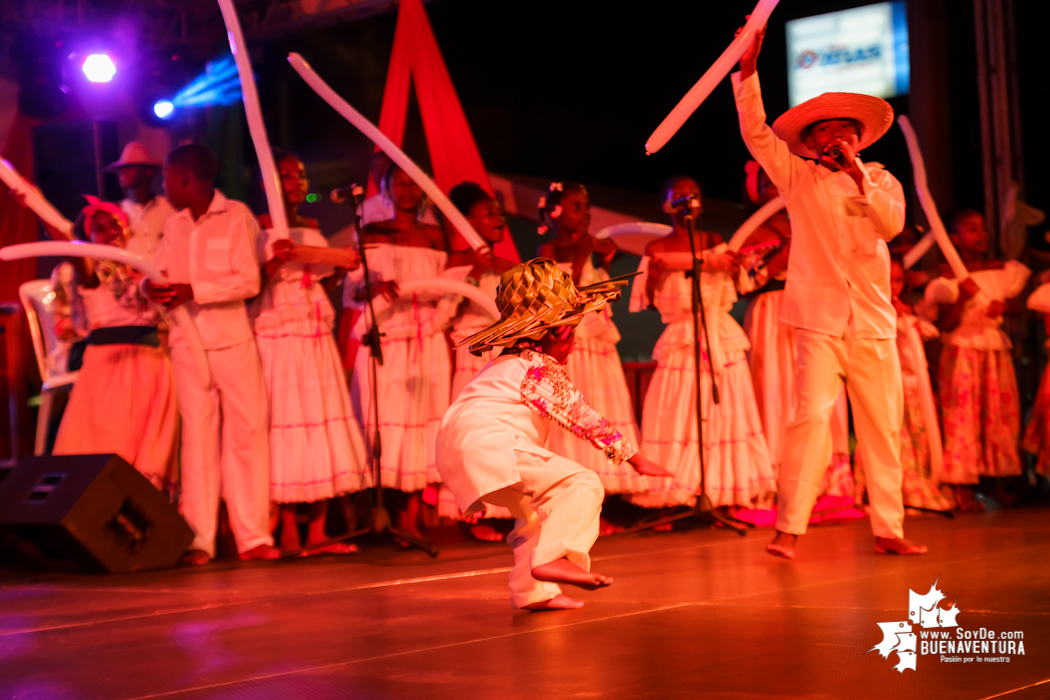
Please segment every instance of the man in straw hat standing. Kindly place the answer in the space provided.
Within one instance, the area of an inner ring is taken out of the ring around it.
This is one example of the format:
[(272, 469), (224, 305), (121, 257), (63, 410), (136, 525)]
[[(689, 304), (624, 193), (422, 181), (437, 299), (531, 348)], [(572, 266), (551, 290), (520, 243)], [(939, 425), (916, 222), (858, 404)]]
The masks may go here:
[(481, 510), (484, 503), (507, 507), (516, 518), (516, 526), (506, 540), (514, 549), (515, 563), (510, 575), (511, 604), (531, 611), (579, 608), (584, 604), (561, 594), (558, 582), (592, 590), (612, 585), (612, 578), (590, 571), (589, 550), (597, 537), (604, 491), (600, 479), (590, 469), (544, 449), (551, 422), (590, 442), (615, 462), (629, 461), (641, 475), (671, 476), (642, 457), (633, 445), (591, 407), (568, 378), (563, 367), (573, 347), (575, 327), (585, 314), (599, 310), (620, 296), (625, 277), (578, 289), (554, 261), (538, 258), (503, 272), (496, 300), (502, 317), (494, 325), (462, 341), (474, 354), (498, 345), (506, 348), (466, 386), (444, 416), (437, 438), (437, 469), (465, 515)]
[(903, 408), (901, 372), (895, 347), (896, 317), (890, 294), (888, 241), (903, 229), (905, 204), (902, 185), (878, 164), (864, 164), (856, 154), (880, 138), (892, 124), (893, 110), (882, 98), (850, 93), (826, 93), (793, 108), (768, 127), (755, 66), (765, 31), (761, 31), (740, 59), (740, 72), (732, 77), (741, 130), (746, 146), (785, 198), (793, 232), (781, 319), (797, 328), (798, 403), (794, 420), (787, 428), (784, 455), (778, 488), (777, 535), (766, 549), (770, 554), (793, 559), (797, 537), (804, 534), (832, 452), (829, 422), (844, 380), (852, 407), (860, 457), (867, 473), (871, 520), (877, 553), (922, 554), (927, 550), (904, 539), (899, 435)]
[(107, 172), (117, 172), (120, 185), (127, 197), (118, 204), (128, 219), (130, 234), (126, 247), (128, 251), (148, 260), (152, 260), (162, 237), (165, 223), (173, 209), (165, 197), (153, 193), (150, 183), (161, 167), (160, 162), (153, 159), (144, 145), (133, 140), (125, 146), (119, 159), (105, 168)]

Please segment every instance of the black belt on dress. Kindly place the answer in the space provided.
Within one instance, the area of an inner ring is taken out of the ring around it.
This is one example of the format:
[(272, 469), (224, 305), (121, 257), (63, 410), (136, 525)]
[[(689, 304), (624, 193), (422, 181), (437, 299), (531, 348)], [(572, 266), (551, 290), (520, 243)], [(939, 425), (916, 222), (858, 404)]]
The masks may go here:
[(87, 337), (87, 345), (106, 345), (127, 344), (154, 347), (160, 347), (160, 340), (155, 326), (119, 326), (99, 328), (92, 330)]

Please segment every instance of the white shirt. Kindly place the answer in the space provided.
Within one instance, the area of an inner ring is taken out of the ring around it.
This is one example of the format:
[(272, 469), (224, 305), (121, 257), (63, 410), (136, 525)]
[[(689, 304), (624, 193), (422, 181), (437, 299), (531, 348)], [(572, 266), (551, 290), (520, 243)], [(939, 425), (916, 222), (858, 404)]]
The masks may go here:
[[(229, 347), (253, 338), (244, 301), (257, 295), (260, 289), (260, 265), (255, 251), (259, 229), (254, 215), (243, 203), (228, 199), (217, 189), (207, 211), (195, 222), (188, 208), (175, 212), (167, 220), (162, 239), (154, 260), (172, 283), (188, 283), (192, 287), (194, 299), (185, 304), (198, 327), (205, 349), (212, 350)], [(170, 344), (174, 347), (188, 347), (174, 324), (170, 332)]]
[(748, 149), (786, 200), (792, 227), (792, 240), (781, 320), (797, 327), (842, 338), (851, 322), (856, 338), (894, 338), (896, 334), (896, 314), (891, 302), (888, 242), (903, 229), (905, 204), (902, 185), (879, 165), (858, 163), (865, 174), (865, 194), (861, 194), (856, 182), (844, 172), (835, 172), (791, 153), (786, 143), (777, 137), (766, 122), (757, 73), (743, 81), (736, 72), (733, 81), (742, 136)]
[(534, 454), (548, 459), (554, 455), (544, 447), (552, 422), (589, 442), (617, 464), (630, 458), (638, 451), (618, 430), (592, 408), (566, 375), (564, 366), (542, 353), (525, 350), (517, 354), (502, 353), (484, 367), (464, 389), (445, 413), (437, 437), (437, 467), (443, 482), (452, 492), (461, 511), (468, 514), (480, 508), (479, 500), (485, 495), (522, 481), (517, 469), (516, 451)]
[(148, 260), (153, 260), (164, 232), (166, 220), (174, 210), (164, 196), (157, 196), (145, 204), (141, 204), (131, 199), (123, 199), (119, 205), (127, 217), (130, 234), (126, 247), (128, 251)]

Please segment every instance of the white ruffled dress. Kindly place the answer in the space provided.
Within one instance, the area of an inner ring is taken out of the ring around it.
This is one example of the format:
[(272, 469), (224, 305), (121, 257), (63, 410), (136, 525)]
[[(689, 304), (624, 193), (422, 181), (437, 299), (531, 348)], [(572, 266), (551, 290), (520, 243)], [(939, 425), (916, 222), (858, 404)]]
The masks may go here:
[[(713, 505), (751, 507), (777, 490), (775, 479), (755, 399), (754, 390), (745, 352), (750, 346), (747, 336), (729, 313), (737, 295), (732, 283), (724, 274), (701, 273), (701, 290), (711, 336), (711, 353), (722, 368), (718, 381), (720, 404), (713, 404), (707, 345), (703, 344), (701, 386), (703, 403), (706, 492)], [(644, 507), (662, 507), (694, 503), (699, 490), (700, 478), (696, 413), (694, 329), (691, 307), (691, 282), (682, 271), (667, 273), (652, 300), (667, 327), (654, 348), (653, 358), (658, 364), (643, 404), (641, 452), (676, 476), (669, 478), (648, 477), (650, 492), (634, 495), (631, 501)], [(635, 313), (648, 307), (646, 292), (649, 258), (644, 256), (633, 284), (630, 310)], [(717, 254), (725, 249), (724, 243), (711, 250)]]
[[(271, 499), (280, 503), (315, 502), (371, 486), (364, 440), (351, 405), (345, 373), (333, 334), (334, 311), (320, 280), (334, 273), (333, 267), (289, 261), (280, 267), (251, 308), (251, 316), (270, 403)], [(327, 240), (316, 229), (294, 228), (288, 231), (295, 244), (327, 247)], [(269, 229), (258, 236), (259, 260), (270, 260), (276, 235)]]

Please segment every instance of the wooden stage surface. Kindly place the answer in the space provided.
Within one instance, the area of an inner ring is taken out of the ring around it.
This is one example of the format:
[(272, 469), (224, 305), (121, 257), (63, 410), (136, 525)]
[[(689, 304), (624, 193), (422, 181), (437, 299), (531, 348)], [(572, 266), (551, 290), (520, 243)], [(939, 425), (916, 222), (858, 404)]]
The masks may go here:
[[(436, 558), (391, 546), (368, 547), (359, 555), (237, 565), (219, 562), (202, 569), (110, 576), (0, 572), (0, 697), (7, 698), (529, 698), (815, 698), (1050, 699), (1050, 507), (1031, 507), (989, 514), (908, 520), (908, 536), (931, 546), (929, 556), (906, 558), (875, 555), (867, 520), (817, 526), (802, 541), (798, 559), (790, 563), (763, 553), (772, 531), (755, 530), (747, 537), (702, 529), (601, 538), (594, 549), (595, 569), (616, 577), (612, 589), (580, 595), (587, 605), (580, 611), (534, 614), (510, 610), (505, 585), (510, 556), (506, 545), (460, 544)], [(909, 589), (925, 594), (939, 577), (945, 608), (958, 600), (958, 625), (968, 630), (1022, 631), (1026, 654), (1005, 663), (942, 663), (937, 655), (918, 656), (916, 671), (895, 672), (896, 653), (885, 659), (867, 651), (883, 639), (877, 623), (908, 619)]]

